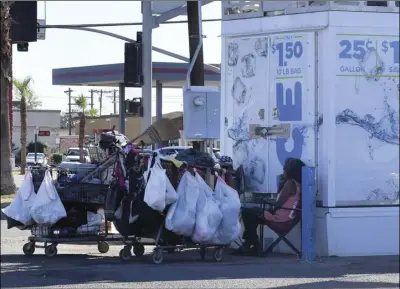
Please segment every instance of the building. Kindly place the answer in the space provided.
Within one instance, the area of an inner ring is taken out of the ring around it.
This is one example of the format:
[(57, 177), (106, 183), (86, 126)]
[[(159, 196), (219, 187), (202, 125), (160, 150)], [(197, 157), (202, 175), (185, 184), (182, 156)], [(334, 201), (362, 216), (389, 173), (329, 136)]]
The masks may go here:
[[(350, 256), (399, 255), (399, 35), (399, 1), (222, 1), (221, 116), (221, 153), (232, 156), (235, 166), (243, 165), (249, 194), (274, 194), (277, 190), (277, 177), (282, 171), (286, 158), (299, 158), (316, 171), (309, 180), (315, 184), (315, 196), (310, 192), (306, 197), (316, 198), (314, 222), (303, 223), (303, 228), (311, 227), (309, 236), (300, 236), (300, 226), (289, 235), (288, 239), (299, 244), (302, 239), (304, 249), (312, 238), (316, 241), (316, 254), (323, 256)], [(270, 131), (261, 138), (255, 137), (255, 126), (270, 128), (280, 126), (288, 129)], [(272, 243), (276, 237), (269, 230), (265, 230), (263, 244)], [(304, 215), (314, 214), (314, 206), (303, 206)], [(287, 246), (280, 244), (276, 251), (290, 252)]]
[[(102, 130), (111, 129), (115, 124), (115, 130), (119, 131), (119, 115), (103, 115), (94, 118), (86, 119), (85, 130), (85, 135), (90, 135)], [(125, 119), (125, 135), (130, 139), (137, 137), (140, 133), (141, 129), (141, 125), (142, 117), (126, 116)], [(167, 113), (163, 115), (163, 118), (175, 119), (183, 116), (182, 112), (176, 112)], [(73, 119), (76, 123), (74, 133), (79, 136), (79, 117)], [(153, 123), (157, 120), (153, 117)]]
[[(38, 127), (38, 141), (44, 143), (48, 145), (50, 149), (58, 149), (58, 142), (60, 131), (60, 110), (27, 110), (27, 143), (35, 141), (35, 128)], [(13, 113), (13, 124), (12, 139), (15, 147), (21, 148), (21, 127), (20, 110), (14, 108)]]

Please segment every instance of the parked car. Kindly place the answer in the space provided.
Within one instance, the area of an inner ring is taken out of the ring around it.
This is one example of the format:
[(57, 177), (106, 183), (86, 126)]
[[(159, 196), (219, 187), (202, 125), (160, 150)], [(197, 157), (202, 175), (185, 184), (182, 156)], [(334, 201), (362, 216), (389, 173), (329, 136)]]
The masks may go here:
[[(69, 148), (67, 152), (64, 154), (67, 162), (80, 162), (80, 149), (77, 147), (72, 147), (74, 148)], [(91, 160), (88, 149), (87, 148), (83, 148), (83, 154), (85, 162), (86, 163), (90, 163), (91, 161)]]
[[(43, 153), (36, 153), (36, 161), (37, 165), (43, 166), (47, 166), (48, 162), (48, 160), (45, 154)], [(31, 166), (35, 165), (35, 153), (28, 153), (26, 157), (26, 161), (27, 167), (31, 167)]]
[(175, 156), (181, 151), (191, 148), (190, 146), (168, 146), (170, 147), (166, 147), (154, 150), (160, 157), (165, 158), (170, 158)]
[[(179, 152), (193, 147), (189, 146), (168, 146), (170, 147), (166, 147), (154, 150), (154, 152), (157, 152), (160, 157), (167, 158), (175, 157)], [(217, 163), (219, 162), (219, 149), (213, 149), (213, 151), (212, 156), (216, 164)], [(210, 152), (209, 147), (207, 151)]]
[(115, 131), (109, 131), (104, 133), (108, 134), (115, 135), (117, 141), (119, 145), (123, 147), (127, 145), (130, 141), (124, 134), (120, 133), (119, 132), (114, 130)]

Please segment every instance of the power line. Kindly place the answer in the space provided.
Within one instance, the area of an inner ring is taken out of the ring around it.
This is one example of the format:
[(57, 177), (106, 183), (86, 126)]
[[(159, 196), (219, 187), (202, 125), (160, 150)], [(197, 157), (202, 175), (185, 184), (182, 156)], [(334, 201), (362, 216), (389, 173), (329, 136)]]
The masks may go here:
[[(101, 27), (105, 27), (124, 26), (140, 26), (144, 23), (140, 22), (124, 22), (120, 23), (109, 23), (89, 24), (81, 24), (61, 25), (49, 25), (51, 24), (43, 25), (39, 25), (38, 28), (53, 28), (50, 26), (55, 26), (60, 27), (65, 26), (79, 28)], [(174, 21), (168, 21), (160, 24), (184, 24), (189, 22), (186, 20), (172, 20)], [(217, 19), (205, 19), (201, 21), (203, 22), (215, 22), (223, 20), (219, 18)], [(49, 26), (51, 27), (46, 27)]]

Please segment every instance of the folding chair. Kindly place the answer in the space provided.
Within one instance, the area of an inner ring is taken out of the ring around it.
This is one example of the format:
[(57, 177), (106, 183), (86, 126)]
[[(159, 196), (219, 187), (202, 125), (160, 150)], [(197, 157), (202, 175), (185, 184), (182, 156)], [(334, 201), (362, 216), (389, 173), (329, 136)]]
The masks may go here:
[[(260, 225), (260, 230), (259, 234), (260, 238), (260, 244), (262, 252), (262, 256), (266, 256), (273, 251), (273, 250), (281, 241), (285, 242), (299, 257), (301, 253), (286, 237), (294, 228), (301, 220), (301, 202), (299, 202), (296, 208), (274, 207), (277, 209), (282, 209), (292, 211), (295, 213), (295, 217), (291, 221), (285, 222), (274, 222), (263, 220)], [(264, 250), (264, 226), (266, 226), (278, 235), (278, 238)], [(266, 205), (274, 206), (274, 204), (271, 200), (263, 199), (261, 204), (264, 210), (266, 209)]]

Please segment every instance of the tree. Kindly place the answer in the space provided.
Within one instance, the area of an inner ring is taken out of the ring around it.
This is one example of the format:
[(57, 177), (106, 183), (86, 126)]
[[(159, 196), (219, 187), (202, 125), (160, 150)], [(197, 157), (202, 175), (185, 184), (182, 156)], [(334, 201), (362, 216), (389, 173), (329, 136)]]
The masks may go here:
[(20, 101), (19, 109), (21, 117), (21, 175), (25, 175), (26, 159), (26, 148), (27, 126), (27, 118), (28, 100), (31, 100), (31, 105), (35, 105), (39, 102), (35, 102), (33, 95), (34, 95), (31, 85), (32, 81), (32, 77), (28, 76), (21, 81), (14, 79), (13, 83)]
[(20, 99), (20, 111), (21, 133), (21, 167), (20, 171), (21, 175), (25, 175), (26, 163), (26, 157), (27, 135), (27, 99), (32, 98), (33, 92), (30, 86), (32, 79), (31, 77), (27, 77), (21, 81), (17, 80), (13, 81), (14, 86)]
[(60, 120), (60, 128), (63, 129), (68, 129), (69, 127), (69, 114), (67, 113), (61, 113)]
[(11, 141), (10, 118), (10, 109), (8, 105), (9, 101), (8, 89), (9, 89), (11, 81), (11, 75), (12, 67), (11, 63), (12, 59), (12, 45), (9, 37), (9, 33), (11, 22), (10, 11), (10, 7), (14, 1), (1, 1), (0, 18), (1, 28), (1, 41), (0, 48), (1, 60), (0, 83), (0, 96), (2, 105), (0, 107), (0, 121), (1, 161), (0, 159), (1, 167), (1, 185), (0, 194), (9, 194), (14, 193), (16, 188), (12, 174), (11, 155)]
[[(42, 106), (42, 101), (39, 100), (37, 96), (34, 92), (31, 86), (33, 82), (33, 81), (32, 77), (28, 76), (22, 80), (18, 80), (14, 79), (13, 83), (17, 93), (16, 98), (17, 100), (22, 101), (22, 97), (26, 98), (25, 99), (26, 107), (28, 109), (36, 109)], [(20, 104), (20, 108), (21, 106), (23, 104)]]
[(87, 110), (88, 103), (86, 97), (82, 94), (78, 96), (79, 97), (75, 100), (75, 104), (79, 107), (80, 111), (78, 114), (80, 118), (79, 125), (79, 139), (78, 144), (80, 151), (80, 162), (84, 162), (83, 148), (84, 144), (85, 132), (86, 116), (93, 117), (97, 115), (97, 109), (93, 109)]
[[(45, 152), (48, 147), (48, 145), (44, 143), (38, 141), (36, 144), (37, 153), (45, 153)], [(26, 149), (28, 153), (34, 153), (35, 151), (35, 142), (31, 142), (27, 145)]]

